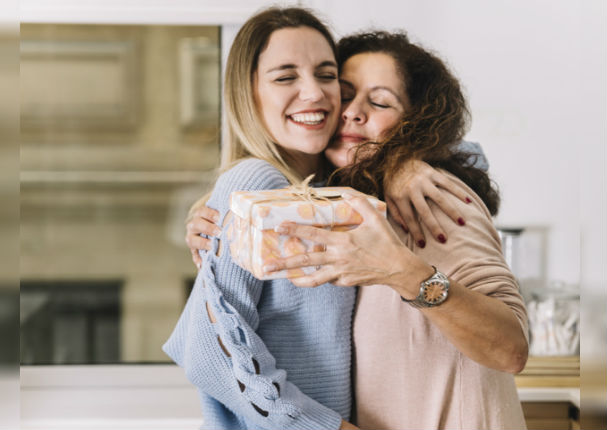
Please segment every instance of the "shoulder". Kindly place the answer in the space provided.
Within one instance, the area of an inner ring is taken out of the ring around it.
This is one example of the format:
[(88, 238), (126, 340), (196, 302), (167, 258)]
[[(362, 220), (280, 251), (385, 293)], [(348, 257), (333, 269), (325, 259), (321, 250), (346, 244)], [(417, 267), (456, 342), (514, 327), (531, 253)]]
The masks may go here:
[(268, 189), (284, 188), (289, 186), (289, 183), (285, 176), (275, 167), (266, 161), (254, 158), (250, 158), (239, 162), (220, 176), (216, 184), (215, 189), (220, 188), (227, 192), (238, 191), (250, 191)]
[[(450, 193), (444, 193), (445, 197), (459, 212), (465, 221), (465, 226), (460, 226), (448, 217), (433, 201), (429, 201), (429, 205), (433, 214), (447, 236), (447, 244), (441, 244), (434, 240), (427, 240), (427, 245), (425, 252), (437, 253), (444, 257), (448, 253), (461, 256), (470, 252), (479, 252), (478, 257), (493, 255), (497, 257), (501, 252), (501, 243), (491, 215), (481, 198), (468, 186), (461, 180), (451, 173), (440, 170), (464, 191), (471, 201), (466, 203)], [(431, 237), (431, 233), (424, 228), (424, 232), (427, 238)]]
[[(447, 176), (451, 181), (464, 190), (471, 201), (470, 203), (465, 203), (455, 196), (449, 193), (445, 193), (450, 200), (450, 202), (464, 215), (472, 216), (476, 220), (477, 216), (493, 225), (493, 219), (488, 209), (479, 195), (461, 179), (450, 172), (440, 169), (440, 172)], [(434, 212), (442, 212), (440, 209), (434, 208)], [(447, 216), (443, 213), (445, 217)]]

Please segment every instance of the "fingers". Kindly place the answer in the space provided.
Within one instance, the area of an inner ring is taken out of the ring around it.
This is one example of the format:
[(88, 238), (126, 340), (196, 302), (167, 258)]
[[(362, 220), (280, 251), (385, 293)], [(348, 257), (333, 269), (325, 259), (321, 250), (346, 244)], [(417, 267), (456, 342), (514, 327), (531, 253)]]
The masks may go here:
[(192, 234), (188, 233), (185, 238), (186, 243), (188, 247), (189, 247), (191, 251), (206, 250), (211, 250), (211, 240), (203, 237), (196, 234)]
[(199, 217), (194, 217), (191, 221), (187, 223), (186, 228), (188, 235), (192, 234), (196, 235), (203, 234), (210, 236), (219, 236), (222, 230), (215, 224), (211, 222), (206, 219)]
[(342, 196), (349, 205), (358, 212), (365, 221), (374, 220), (381, 217), (380, 213), (377, 210), (366, 198), (357, 196), (357, 197), (351, 195), (347, 193), (343, 193)]
[(190, 249), (191, 254), (192, 256), (192, 260), (197, 268), (200, 270), (200, 269), (202, 265), (202, 259), (200, 256), (198, 251), (193, 249)]
[(316, 287), (328, 283), (342, 287), (350, 287), (359, 285), (360, 277), (353, 274), (343, 273), (339, 274), (333, 266), (328, 265), (322, 267), (318, 270), (308, 275), (296, 278), (289, 279), (293, 284), (299, 287)]
[(306, 239), (319, 244), (335, 244), (340, 242), (340, 239), (343, 234), (342, 232), (331, 231), (316, 227), (296, 224), (291, 222), (284, 222), (274, 229), (278, 233), (297, 237), (302, 239)]
[(465, 225), (465, 221), (460, 211), (449, 200), (446, 196), (444, 192), (439, 189), (435, 187), (431, 187), (426, 193), (427, 197), (433, 201), (444, 213), (456, 223), (461, 226)]
[(425, 236), (423, 232), (414, 209), (411, 205), (408, 200), (400, 199), (394, 203), (398, 209), (393, 209), (399, 212), (403, 219), (405, 224), (412, 236), (415, 242), (419, 248), (424, 248), (426, 244)]
[(274, 260), (263, 268), (267, 274), (278, 271), (313, 266), (320, 266), (328, 264), (332, 261), (331, 257), (325, 252), (318, 252), (314, 253), (299, 254), (294, 256)]
[(391, 199), (388, 196), (386, 199), (387, 209), (389, 214), (394, 220), (398, 224), (402, 227), (405, 233), (409, 234), (409, 229), (399, 209), (399, 206)]
[(440, 243), (445, 243), (447, 239), (447, 236), (432, 212), (429, 207), (426, 200), (423, 196), (419, 195), (412, 195), (412, 205), (414, 205), (415, 210), (420, 216), (421, 222), (423, 222), (428, 228), (433, 237), (437, 239)]
[(335, 275), (333, 269), (329, 267), (323, 267), (318, 270), (308, 275), (297, 278), (289, 279), (293, 284), (299, 287), (316, 287), (322, 285), (326, 283), (330, 283), (335, 279)]
[(213, 209), (206, 206), (201, 207), (192, 212), (192, 218), (198, 217), (208, 221), (212, 223), (217, 223), (219, 220), (219, 212)]
[(466, 192), (459, 186), (449, 178), (437, 171), (433, 178), (434, 182), (443, 189), (456, 196), (457, 198), (466, 203), (471, 203), (471, 200)]

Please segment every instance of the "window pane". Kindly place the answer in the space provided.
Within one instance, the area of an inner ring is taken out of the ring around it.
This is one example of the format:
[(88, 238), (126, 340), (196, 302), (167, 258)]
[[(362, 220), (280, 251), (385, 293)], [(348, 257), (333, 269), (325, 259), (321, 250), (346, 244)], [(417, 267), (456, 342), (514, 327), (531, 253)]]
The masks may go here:
[(68, 25), (25, 24), (21, 26), (21, 358), (22, 364), (78, 364), (170, 361), (161, 350), (184, 305), (195, 270), (183, 239), (185, 235), (184, 222), (189, 207), (209, 187), (219, 160), (220, 123), (220, 70), (219, 27)]

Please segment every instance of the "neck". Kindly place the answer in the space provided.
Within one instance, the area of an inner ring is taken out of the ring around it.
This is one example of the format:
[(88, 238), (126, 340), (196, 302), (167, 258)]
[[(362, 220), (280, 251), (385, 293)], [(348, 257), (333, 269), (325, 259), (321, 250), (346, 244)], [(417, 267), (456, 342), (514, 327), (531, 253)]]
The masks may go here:
[(285, 151), (283, 155), (284, 159), (289, 165), (294, 170), (303, 178), (305, 178), (312, 174), (316, 174), (319, 173), (321, 154), (307, 154), (299, 152), (297, 153), (289, 152)]

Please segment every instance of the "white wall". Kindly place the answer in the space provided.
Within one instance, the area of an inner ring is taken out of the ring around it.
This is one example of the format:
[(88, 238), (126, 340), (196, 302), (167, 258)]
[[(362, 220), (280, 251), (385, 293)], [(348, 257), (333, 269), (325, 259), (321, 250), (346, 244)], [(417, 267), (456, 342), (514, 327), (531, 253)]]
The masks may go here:
[(578, 284), (580, 276), (580, 251), (579, 176), (580, 154), (586, 145), (604, 145), (605, 135), (599, 113), (605, 111), (605, 66), (597, 40), (605, 40), (604, 1), (594, 0), (581, 2), (573, 1), (520, 0), (508, 1), (460, 0), (389, 0), (313, 1), (305, 2), (325, 15), (339, 36), (364, 28), (405, 29), (413, 40), (435, 51), (449, 63), (466, 88), (474, 122), (466, 138), (482, 144), (490, 161), (492, 177), (500, 184), (503, 202), (498, 225), (543, 227), (548, 228), (547, 274), (549, 278)]
[[(580, 154), (587, 145), (605, 145), (605, 132), (601, 127), (605, 101), (605, 73), (604, 54), (596, 41), (605, 39), (605, 6), (603, 0), (520, 0), (487, 2), (482, 0), (301, 0), (277, 2), (310, 6), (326, 17), (338, 36), (366, 28), (405, 29), (412, 39), (437, 52), (447, 60), (466, 88), (474, 122), (467, 137), (482, 144), (491, 163), (491, 174), (501, 187), (503, 203), (497, 224), (507, 226), (537, 226), (548, 230), (547, 277), (577, 284), (580, 278)], [(202, 2), (184, 0), (147, 2), (138, 0), (105, 2), (93, 0), (61, 0), (57, 3), (46, 0), (23, 0), (22, 13), (27, 21), (103, 22), (121, 17), (123, 22), (202, 23), (222, 21), (231, 24), (228, 38), (243, 20), (262, 5), (278, 3), (273, 1), (213, 0)]]

